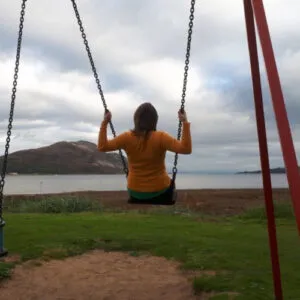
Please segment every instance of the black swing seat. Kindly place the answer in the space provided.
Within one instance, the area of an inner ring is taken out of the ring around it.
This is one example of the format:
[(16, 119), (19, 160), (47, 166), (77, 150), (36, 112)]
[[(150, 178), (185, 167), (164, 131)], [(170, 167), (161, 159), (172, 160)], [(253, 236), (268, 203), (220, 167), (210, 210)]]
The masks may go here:
[(172, 180), (169, 188), (163, 193), (155, 197), (147, 199), (140, 199), (130, 196), (128, 200), (128, 203), (131, 204), (138, 204), (157, 205), (174, 205), (176, 202), (177, 193), (176, 190), (175, 185), (173, 180)]

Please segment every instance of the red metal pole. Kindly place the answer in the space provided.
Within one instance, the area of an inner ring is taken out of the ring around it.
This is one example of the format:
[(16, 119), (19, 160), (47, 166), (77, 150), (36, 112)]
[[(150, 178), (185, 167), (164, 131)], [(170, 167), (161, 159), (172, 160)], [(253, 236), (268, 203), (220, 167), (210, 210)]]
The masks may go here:
[(273, 49), (270, 35), (265, 12), (262, 0), (252, 0), (252, 4), (257, 26), (263, 53), (272, 99), (280, 140), (284, 160), (286, 168), (287, 177), (289, 185), (291, 197), (293, 201), (294, 208), (299, 235), (300, 233), (300, 174), (298, 169), (298, 165), (291, 132), (286, 109), (279, 76), (277, 68)]
[(257, 45), (254, 18), (251, 0), (244, 0), (244, 9), (246, 26), (251, 69), (253, 90), (256, 115), (257, 131), (259, 143), (261, 166), (262, 170), (264, 191), (265, 202), (268, 224), (269, 243), (273, 275), (273, 282), (276, 300), (283, 300), (280, 268), (276, 232), (276, 225), (275, 221), (271, 179), (270, 170), (268, 148), (264, 113), (262, 92)]

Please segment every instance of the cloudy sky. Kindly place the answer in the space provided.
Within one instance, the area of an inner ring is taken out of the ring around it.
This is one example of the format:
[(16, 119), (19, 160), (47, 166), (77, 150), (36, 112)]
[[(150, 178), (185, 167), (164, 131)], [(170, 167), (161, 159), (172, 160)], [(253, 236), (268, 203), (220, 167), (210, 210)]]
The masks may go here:
[[(159, 128), (175, 135), (177, 130), (177, 115), (181, 95), (189, 9), (189, 1), (157, 0), (148, 1), (130, 0), (123, 1), (109, 0), (77, 0), (78, 4), (108, 105), (113, 114), (113, 121), (118, 134), (132, 127), (132, 116), (135, 109), (142, 102), (149, 101), (156, 105), (160, 116)], [(260, 168), (250, 72), (242, 0), (201, 0), (196, 5), (195, 20), (186, 108), (191, 125), (193, 144), (193, 155), (180, 157), (179, 168), (185, 171), (231, 171)], [(96, 143), (99, 127), (103, 114), (103, 108), (76, 21), (71, 1), (51, 0), (32, 0), (27, 2), (27, 8), (14, 123), (10, 152), (22, 149), (41, 147), (62, 140), (72, 141), (85, 140)], [(294, 139), (298, 160), (300, 156), (300, 37), (298, 30), (300, 26), (300, 0), (264, 0), (265, 6)], [(4, 150), (8, 119), (20, 8), (20, 0), (0, 0), (0, 147)], [(282, 154), (268, 88), (263, 60), (261, 66), (270, 157), (272, 167), (283, 166)], [(169, 155), (168, 163), (172, 162), (174, 155)]]

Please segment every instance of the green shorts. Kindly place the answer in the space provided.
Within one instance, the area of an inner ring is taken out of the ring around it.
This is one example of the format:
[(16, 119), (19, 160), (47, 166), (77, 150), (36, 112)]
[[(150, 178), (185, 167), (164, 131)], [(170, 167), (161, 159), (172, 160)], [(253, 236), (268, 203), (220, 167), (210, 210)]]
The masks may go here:
[(150, 199), (158, 196), (168, 190), (168, 188), (167, 188), (157, 192), (139, 192), (128, 189), (128, 191), (129, 195), (137, 199)]

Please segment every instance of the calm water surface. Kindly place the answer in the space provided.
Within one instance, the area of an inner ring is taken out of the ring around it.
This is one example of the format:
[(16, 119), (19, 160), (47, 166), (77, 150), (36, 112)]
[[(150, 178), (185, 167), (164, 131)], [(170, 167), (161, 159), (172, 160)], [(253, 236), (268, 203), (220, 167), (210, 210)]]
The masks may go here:
[[(4, 195), (19, 194), (58, 193), (62, 192), (85, 191), (90, 190), (97, 191), (126, 190), (126, 179), (124, 175), (39, 175), (20, 175), (16, 176), (7, 176), (4, 189)], [(252, 188), (262, 188), (262, 178), (260, 174), (242, 175), (219, 175), (177, 174), (177, 189), (229, 189)], [(272, 177), (272, 184), (274, 188), (287, 188), (288, 186), (286, 176), (285, 174), (274, 174)]]

